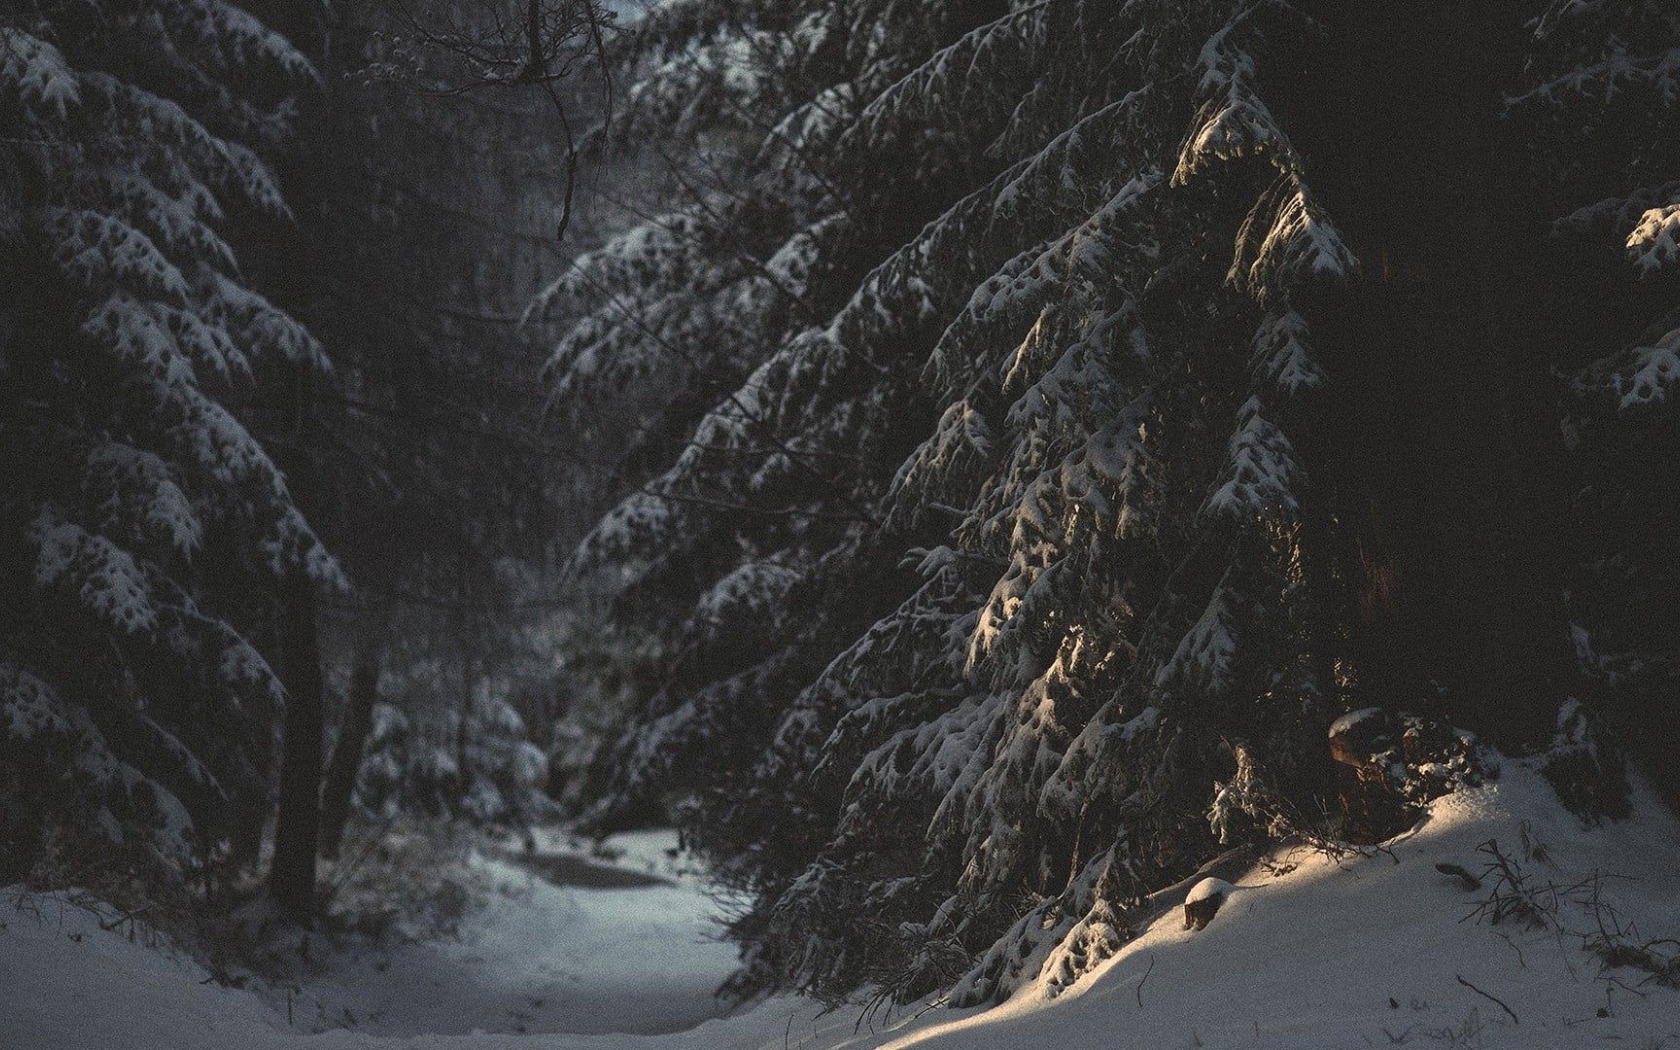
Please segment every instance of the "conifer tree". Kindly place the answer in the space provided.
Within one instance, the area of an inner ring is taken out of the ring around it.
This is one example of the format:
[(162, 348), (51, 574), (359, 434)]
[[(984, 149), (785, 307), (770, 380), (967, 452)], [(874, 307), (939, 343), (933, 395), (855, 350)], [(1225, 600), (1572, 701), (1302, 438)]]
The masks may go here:
[[(1341, 714), (1372, 705), (1417, 712), (1516, 748), (1549, 746), (1576, 803), (1615, 813), (1617, 767), (1591, 726), (1631, 711), (1614, 692), (1660, 651), (1658, 621), (1620, 614), (1635, 558), (1669, 567), (1630, 492), (1662, 474), (1633, 467), (1622, 412), (1667, 404), (1673, 361), (1672, 282), (1637, 288), (1607, 260), (1545, 250), (1550, 238), (1610, 230), (1649, 275), (1672, 261), (1672, 142), (1648, 131), (1675, 116), (1676, 19), (1662, 4), (1393, 5), (1230, 0), (908, 5), (885, 1), (842, 6), (670, 4), (648, 37), (711, 80), (682, 80), (643, 55), (649, 110), (683, 136), (748, 132), (702, 107), (739, 96), (760, 131), (726, 161), (755, 190), (750, 205), (704, 195), (583, 262), (557, 293), (598, 303), (555, 355), (562, 397), (681, 363), (691, 391), (741, 376), (581, 546), (574, 565), (610, 596), (619, 637), (635, 643), (637, 723), (603, 762), (602, 824), (679, 799), (692, 840), (750, 904), (730, 929), (746, 953), (736, 992), (792, 987), (838, 997), (868, 987), (901, 1002), (946, 987), (955, 1003), (987, 1002), (1042, 973), (1063, 989), (1131, 936), (1129, 907), (1229, 848), (1297, 830), (1336, 794), (1325, 732)], [(1612, 501), (1623, 521), (1575, 589), (1571, 478), (1555, 375), (1578, 368), (1582, 443), (1619, 466), (1584, 496)], [(1570, 329), (1554, 292), (1582, 281), (1640, 307), (1636, 321), (1596, 307)], [(1634, 348), (1589, 364), (1589, 342)]]
[(1680, 790), (1657, 727), (1672, 724), (1674, 687), (1680, 668), (1673, 595), (1680, 592), (1680, 567), (1663, 526), (1680, 514), (1680, 476), (1675, 475), (1675, 383), (1680, 380), (1680, 180), (1680, 12), (1654, 0), (1641, 3), (1555, 3), (1535, 22), (1533, 54), (1510, 104), (1511, 119), (1532, 136), (1528, 160), (1540, 175), (1552, 249), (1547, 258), (1559, 271), (1553, 308), (1546, 317), (1558, 349), (1553, 357), (1570, 378), (1563, 428), (1575, 461), (1569, 504), (1576, 537), (1571, 612), (1584, 663), (1611, 698), (1607, 706), (1622, 728), (1620, 737), (1674, 798)]
[(9, 868), (88, 857), (87, 848), (117, 842), (137, 869), (155, 875), (190, 857), (206, 857), (250, 813), (268, 806), (272, 727), (286, 692), (258, 646), (282, 577), (312, 588), (338, 582), (338, 570), (304, 521), (280, 472), (239, 418), (259, 379), (325, 373), (328, 361), (311, 334), (253, 289), (235, 259), (238, 234), (290, 219), (265, 157), (284, 143), (296, 93), (312, 89), (316, 74), (298, 50), (239, 7), (217, 0), (76, 4), (19, 0), (0, 7), (0, 234), (8, 295), (0, 313), (0, 426), (8, 480), (0, 501), (0, 575), (8, 600), (0, 615), (0, 847)]

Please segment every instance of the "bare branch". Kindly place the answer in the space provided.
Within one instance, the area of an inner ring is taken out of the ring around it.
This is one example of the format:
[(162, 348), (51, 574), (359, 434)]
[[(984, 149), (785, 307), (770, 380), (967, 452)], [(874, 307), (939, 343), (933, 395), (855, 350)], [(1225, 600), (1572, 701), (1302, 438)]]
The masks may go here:
[(475, 0), (464, 15), (424, 16), (416, 14), (409, 0), (385, 0), (385, 9), (402, 32), (390, 42), (398, 58), (373, 64), (366, 72), (375, 78), (399, 81), (427, 94), (456, 95), (487, 89), (542, 89), (558, 118), (564, 145), (562, 202), (555, 237), (563, 241), (572, 219), (579, 163), (577, 141), (567, 101), (556, 85), (584, 65), (590, 66), (602, 86), (603, 123), (611, 123), (613, 92), (606, 40), (615, 17), (599, 0)]
[(1506, 1003), (1470, 982), (1460, 975), (1455, 975), (1458, 983), (1468, 988), (1477, 994), (1500, 1006), (1512, 1020), (1514, 1024), (1520, 1024), (1518, 1017)]

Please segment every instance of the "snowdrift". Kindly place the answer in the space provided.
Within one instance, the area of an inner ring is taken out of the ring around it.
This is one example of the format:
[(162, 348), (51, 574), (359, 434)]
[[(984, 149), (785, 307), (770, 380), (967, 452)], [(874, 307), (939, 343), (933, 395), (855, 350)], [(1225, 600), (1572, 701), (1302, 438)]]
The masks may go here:
[[(1379, 1046), (1521, 1048), (1680, 1046), (1680, 927), (1680, 822), (1641, 788), (1632, 820), (1590, 827), (1561, 807), (1543, 780), (1520, 763), (1507, 761), (1497, 781), (1436, 800), (1421, 825), (1369, 855), (1332, 855), (1305, 845), (1274, 851), (1238, 880), (1204, 930), (1187, 930), (1181, 910), (1163, 916), (1081, 982), (1052, 999), (1043, 981), (989, 1011), (928, 1009), (889, 1019), (845, 1010), (824, 1014), (807, 1002), (782, 997), (675, 1035), (494, 1035), (382, 1038), (345, 1030), (310, 1035), (293, 1029), (254, 994), (205, 984), (202, 969), (133, 941), (78, 909), (4, 910), (0, 944), (0, 1045), (10, 1050), (225, 1050), (458, 1047), (485, 1050), (1044, 1050), (1264, 1047), (1298, 1050)], [(670, 945), (629, 936), (611, 949), (620, 960), (664, 957)], [(1437, 869), (1438, 864), (1463, 868), (1470, 878)]]

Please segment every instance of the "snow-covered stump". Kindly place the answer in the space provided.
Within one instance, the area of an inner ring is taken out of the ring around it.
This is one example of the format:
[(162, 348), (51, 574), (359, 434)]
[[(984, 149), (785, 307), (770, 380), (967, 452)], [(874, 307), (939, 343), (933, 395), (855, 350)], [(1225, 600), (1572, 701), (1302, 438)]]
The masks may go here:
[(1184, 926), (1186, 930), (1198, 931), (1205, 929), (1235, 888), (1231, 883), (1219, 878), (1210, 877), (1204, 879), (1193, 887), (1185, 899), (1184, 908)]
[(1478, 784), (1490, 770), (1475, 736), (1414, 715), (1370, 707), (1341, 716), (1327, 730), (1332, 758), (1344, 768), (1340, 792), (1345, 837), (1357, 844), (1373, 844), (1394, 836), (1412, 824), (1424, 804), (1465, 784)]

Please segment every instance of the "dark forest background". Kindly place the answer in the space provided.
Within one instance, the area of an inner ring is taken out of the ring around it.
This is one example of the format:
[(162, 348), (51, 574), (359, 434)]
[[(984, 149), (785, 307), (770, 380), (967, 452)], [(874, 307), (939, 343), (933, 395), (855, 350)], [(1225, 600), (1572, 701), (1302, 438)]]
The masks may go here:
[(1660, 0), (1321, 2), (1317, 0), (668, 0), (648, 8), (575, 1), (0, 0), (0, 876), (46, 884), (103, 880), (210, 910), (257, 896), (295, 924), (322, 917), (318, 864), (337, 855), (347, 828), (416, 819), (515, 829), (567, 819), (592, 832), (673, 820), (742, 905), (728, 929), (744, 956), (731, 990), (991, 1001), (1047, 968), (1069, 984), (1125, 941), (1124, 907), (1236, 847), (1288, 837), (1368, 844), (1402, 829), (1425, 800), (1488, 774), (1487, 748), (1536, 757), (1566, 802), (1593, 820), (1624, 815), (1629, 761), (1677, 789), (1664, 741), (1675, 716), (1680, 265), (1680, 12)]

